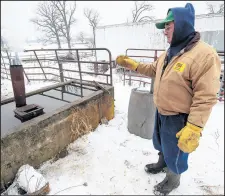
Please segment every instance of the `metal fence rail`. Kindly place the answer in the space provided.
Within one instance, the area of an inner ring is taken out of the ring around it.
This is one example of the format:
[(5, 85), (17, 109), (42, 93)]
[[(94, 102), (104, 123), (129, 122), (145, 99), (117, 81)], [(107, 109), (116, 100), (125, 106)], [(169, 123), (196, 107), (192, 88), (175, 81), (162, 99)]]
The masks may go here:
[(12, 79), (10, 77), (10, 72), (9, 68), (10, 62), (10, 52), (9, 54), (8, 50), (4, 49), (1, 49), (1, 78), (8, 79), (8, 80)]
[[(12, 61), (12, 59), (16, 58), (14, 57), (16, 56), (12, 56), (11, 52), (9, 50), (5, 49), (1, 49), (1, 78), (11, 80), (10, 71), (10, 69), (9, 68)], [(26, 73), (24, 72), (26, 71), (23, 71), (26, 78), (28, 82), (30, 82), (29, 78), (28, 78)]]
[[(142, 58), (153, 59), (153, 61), (156, 61), (158, 57), (159, 53), (165, 51), (164, 49), (142, 49), (132, 48), (128, 48), (126, 51), (126, 56), (134, 58)], [(139, 81), (140, 83), (142, 82), (145, 87), (145, 84), (151, 84), (150, 94), (151, 93), (153, 93), (154, 79), (151, 79), (151, 82), (141, 80), (135, 78), (150, 78), (145, 76), (144, 76), (135, 72), (130, 71), (126, 71), (126, 69), (125, 68), (123, 72), (124, 74), (124, 86), (127, 79), (130, 82), (127, 84), (131, 85), (131, 81)], [(154, 52), (154, 54), (152, 55), (134, 55), (127, 52), (132, 52), (130, 51), (136, 52), (140, 51), (144, 52)], [(125, 77), (128, 76), (128, 78)]]
[[(106, 48), (74, 48), (70, 49), (41, 49), (25, 50), (24, 52), (29, 55), (20, 55), (20, 59), (22, 62), (24, 70), (24, 74), (28, 82), (33, 81), (58, 81), (63, 82), (67, 80), (74, 79), (79, 79), (81, 90), (82, 88), (82, 81), (85, 81), (83, 77), (88, 75), (91, 76), (101, 76), (100, 81), (96, 81), (101, 84), (113, 85), (112, 72), (112, 65), (111, 52)], [(15, 57), (10, 55), (8, 51), (4, 51), (8, 54), (3, 55), (1, 54), (1, 73), (3, 73), (0, 77), (11, 80), (9, 69), (10, 62)], [(107, 53), (105, 60), (99, 61), (88, 59), (92, 51), (103, 51)], [(103, 71), (98, 68), (102, 66), (104, 68)], [(86, 79), (86, 81), (91, 81), (91, 79)], [(71, 56), (66, 56), (69, 54)]]
[[(101, 84), (107, 84), (112, 85), (113, 81), (112, 76), (112, 67), (114, 67), (113, 62), (111, 58), (111, 52), (106, 48), (78, 48), (74, 49), (39, 49), (27, 50), (23, 51), (28, 54), (20, 55), (24, 70), (24, 74), (28, 82), (33, 81), (47, 81), (64, 82), (73, 79), (79, 79), (81, 90), (82, 88), (82, 81), (91, 81), (87, 79), (84, 79), (85, 75), (100, 76), (100, 80), (96, 82), (98, 82)], [(163, 52), (163, 49), (146, 49), (128, 48), (126, 51), (126, 55), (130, 57), (137, 58), (153, 59), (154, 61), (159, 57), (159, 52)], [(1, 50), (1, 78), (11, 80), (9, 67), (12, 59), (14, 58), (9, 50)], [(138, 81), (144, 85), (147, 84), (151, 84), (151, 93), (153, 93), (153, 86), (154, 80), (149, 81), (145, 80), (140, 80), (144, 78), (150, 79), (150, 78), (134, 72), (123, 69), (123, 81), (125, 86), (126, 81), (129, 81), (128, 84), (131, 85), (131, 81)], [(219, 101), (224, 100), (224, 51), (216, 51), (220, 57), (222, 66), (221, 68), (222, 70), (220, 80), (221, 81), (220, 90), (218, 93), (218, 97)], [(102, 61), (88, 60), (84, 58), (89, 57), (93, 50), (100, 50), (108, 52), (108, 58)], [(100, 64), (107, 67), (106, 71), (101, 73), (99, 68)], [(82, 69), (88, 64), (92, 68), (93, 72)], [(71, 53), (75, 52), (73, 58), (66, 58), (66, 53), (67, 55), (69, 51)], [(67, 63), (71, 63), (71, 67), (66, 67)], [(143, 53), (140, 56), (138, 53), (139, 52)], [(152, 55), (148, 55), (151, 51)], [(104, 78), (106, 80), (104, 83)], [(143, 52), (147, 53), (147, 55)]]

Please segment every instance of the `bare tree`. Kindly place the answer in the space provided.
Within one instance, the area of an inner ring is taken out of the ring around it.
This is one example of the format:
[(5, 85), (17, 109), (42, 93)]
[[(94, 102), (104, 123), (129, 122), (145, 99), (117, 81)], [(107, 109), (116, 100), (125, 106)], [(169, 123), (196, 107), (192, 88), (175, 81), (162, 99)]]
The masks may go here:
[(217, 13), (222, 14), (224, 14), (224, 4), (220, 4), (220, 7), (218, 11), (217, 12)]
[(10, 48), (10, 47), (7, 40), (4, 36), (1, 35), (1, 50), (3, 51), (7, 50), (11, 56), (10, 50), (9, 52)]
[(45, 38), (42, 38), (41, 41), (46, 42), (52, 43), (56, 43), (58, 44), (58, 48), (61, 48), (61, 44), (60, 37), (63, 35), (61, 35), (59, 30), (60, 24), (60, 16), (55, 8), (50, 1), (44, 1), (40, 3), (39, 2), (38, 6), (36, 14), (38, 16), (30, 21), (37, 25), (38, 29), (45, 33)]
[(85, 32), (81, 32), (77, 35), (76, 40), (77, 40), (81, 42), (81, 43), (85, 43), (86, 39), (84, 33)]
[[(90, 9), (86, 8), (85, 10), (84, 8), (84, 14), (87, 19), (88, 19), (89, 23), (89, 24), (92, 28), (93, 34), (93, 48), (96, 48), (96, 36), (95, 31), (98, 24), (100, 20), (100, 17), (98, 12), (92, 9)], [(96, 57), (96, 53), (95, 51), (95, 55)]]
[(1, 49), (7, 49), (8, 47), (6, 39), (1, 35)]
[(64, 38), (67, 40), (68, 48), (71, 48), (71, 27), (76, 21), (74, 17), (74, 15), (76, 8), (76, 1), (73, 1), (73, 4), (71, 5), (68, 4), (72, 2), (64, 1), (52, 1), (52, 2), (54, 6), (57, 10), (60, 16), (60, 30)]
[(86, 38), (85, 39), (86, 44), (87, 43), (89, 48), (94, 48), (95, 46), (94, 38), (92, 37), (88, 37)]
[(152, 16), (148, 16), (147, 13), (148, 12), (154, 9), (153, 5), (149, 4), (149, 3), (144, 1), (139, 3), (137, 2), (139, 1), (135, 1), (135, 7), (132, 11), (132, 22), (140, 22), (151, 21), (155, 18)]
[(209, 10), (209, 14), (224, 14), (224, 3), (223, 3), (219, 5), (219, 8), (216, 12), (215, 7), (216, 6), (212, 4), (206, 1), (208, 12)]
[[(88, 48), (94, 48), (95, 47), (94, 38), (92, 37), (85, 37), (85, 41), (83, 41), (87, 44)], [(92, 55), (96, 55), (93, 50), (91, 51)]]
[(1, 49), (3, 49), (7, 47), (7, 41), (3, 35), (3, 30), (4, 30), (2, 26), (1, 29)]
[(88, 42), (88, 47), (93, 48), (94, 46), (94, 38), (93, 37), (89, 37), (87, 38), (86, 39), (87, 44)]

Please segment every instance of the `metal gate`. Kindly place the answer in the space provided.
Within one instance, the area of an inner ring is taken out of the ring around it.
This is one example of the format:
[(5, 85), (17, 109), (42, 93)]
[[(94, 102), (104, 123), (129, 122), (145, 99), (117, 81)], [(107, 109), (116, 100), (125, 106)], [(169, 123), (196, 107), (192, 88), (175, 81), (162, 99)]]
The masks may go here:
[[(126, 51), (126, 56), (133, 58), (142, 58), (153, 59), (153, 61), (156, 61), (159, 56), (159, 53), (165, 51), (164, 49), (142, 49), (132, 48), (128, 48)], [(133, 79), (136, 78), (149, 78), (149, 77), (141, 75), (141, 74), (131, 71), (129, 71), (127, 72), (124, 68), (124, 86), (127, 79), (129, 81), (129, 85), (131, 85), (131, 81), (136, 81), (143, 82), (144, 87), (146, 83), (147, 84), (151, 84), (150, 94), (151, 93), (153, 93), (154, 79), (151, 79), (151, 82), (145, 81), (143, 81), (139, 79)], [(130, 52), (132, 51), (136, 53), (139, 51), (144, 52), (149, 52), (145, 55), (135, 55)], [(151, 52), (155, 53), (150, 55), (147, 54)], [(127, 78), (126, 79), (126, 74), (129, 77)]]
[[(63, 82), (70, 79), (78, 79), (82, 82), (83, 81), (90, 81), (89, 79), (85, 80), (83, 76), (86, 75), (97, 76), (101, 76), (101, 80), (96, 82), (103, 84), (113, 85), (112, 72), (112, 67), (111, 52), (106, 48), (77, 48), (75, 49), (41, 49), (25, 50), (26, 55), (20, 55), (20, 59), (22, 62), (24, 70), (24, 74), (28, 82), (33, 81), (58, 81)], [(3, 55), (1, 50), (1, 77), (7, 79), (11, 80), (9, 69), (9, 67), (14, 56), (11, 55), (9, 51), (5, 50)], [(91, 56), (87, 54), (92, 51), (103, 51), (107, 53), (108, 58), (102, 61), (97, 61)]]

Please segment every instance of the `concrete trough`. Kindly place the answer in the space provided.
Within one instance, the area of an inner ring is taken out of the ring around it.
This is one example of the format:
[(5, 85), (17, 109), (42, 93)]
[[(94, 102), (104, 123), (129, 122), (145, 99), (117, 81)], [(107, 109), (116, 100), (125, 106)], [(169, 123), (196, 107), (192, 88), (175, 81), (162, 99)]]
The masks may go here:
[(102, 119), (110, 120), (114, 118), (114, 87), (109, 85), (104, 85), (105, 90), (100, 90), (91, 82), (82, 83), (83, 88), (86, 86), (94, 90), (88, 90), (84, 91), (84, 97), (75, 96), (70, 90), (71, 94), (62, 93), (61, 99), (57, 92), (62, 91), (59, 89), (69, 89), (70, 86), (77, 86), (81, 85), (78, 81), (74, 80), (43, 88), (33, 92), (25, 94), (29, 105), (35, 102), (44, 107), (44, 114), (22, 123), (13, 116), (13, 109), (15, 109), (15, 103), (13, 98), (8, 99), (1, 102), (1, 174), (1, 189), (2, 189), (13, 181), (18, 170), (23, 164), (29, 164), (36, 168), (37, 168), (44, 162), (55, 157), (71, 143), (81, 136), (92, 131), (98, 126)]

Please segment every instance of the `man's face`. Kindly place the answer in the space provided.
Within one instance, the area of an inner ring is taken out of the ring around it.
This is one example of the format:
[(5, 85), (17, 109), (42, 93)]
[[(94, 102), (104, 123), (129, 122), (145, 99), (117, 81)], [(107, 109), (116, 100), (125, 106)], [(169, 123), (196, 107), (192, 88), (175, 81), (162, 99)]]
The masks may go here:
[(167, 38), (167, 41), (170, 45), (173, 37), (174, 27), (174, 22), (172, 21), (173, 22), (166, 23), (165, 26), (164, 33)]

